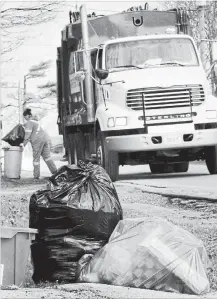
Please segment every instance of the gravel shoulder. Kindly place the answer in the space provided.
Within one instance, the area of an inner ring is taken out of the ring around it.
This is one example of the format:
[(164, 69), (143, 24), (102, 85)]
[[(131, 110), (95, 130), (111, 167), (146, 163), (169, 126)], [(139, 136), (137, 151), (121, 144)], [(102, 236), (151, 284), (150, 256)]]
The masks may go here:
[[(217, 233), (217, 223), (216, 219), (217, 215), (217, 203), (208, 202), (202, 200), (198, 201), (193, 199), (189, 200), (158, 195), (147, 193), (137, 186), (121, 184), (117, 182), (115, 185), (124, 211), (124, 218), (149, 217), (161, 217), (188, 230), (203, 241), (211, 261), (211, 266), (208, 274), (211, 286), (211, 292), (206, 296), (202, 298), (217, 298)], [(184, 295), (151, 291), (110, 286), (89, 284), (75, 284), (71, 285), (47, 284), (36, 287), (31, 280), (32, 270), (30, 259), (29, 261), (24, 288), (20, 288), (16, 290), (1, 290), (1, 298), (74, 298), (78, 299), (87, 298), (159, 298), (199, 298), (196, 296), (188, 296)], [(30, 195), (36, 190), (43, 189), (46, 185), (46, 179), (36, 181), (32, 179), (8, 180), (3, 179), (1, 186), (1, 225), (15, 227), (28, 227), (28, 219), (29, 215), (28, 208)]]

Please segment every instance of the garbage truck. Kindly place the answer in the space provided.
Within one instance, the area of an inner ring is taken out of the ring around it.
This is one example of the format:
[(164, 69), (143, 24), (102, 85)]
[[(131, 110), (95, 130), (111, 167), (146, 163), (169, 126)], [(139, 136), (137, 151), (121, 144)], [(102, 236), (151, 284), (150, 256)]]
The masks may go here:
[(69, 164), (76, 164), (78, 160), (93, 159), (105, 168), (113, 181), (117, 180), (120, 165), (140, 165), (149, 164), (151, 173), (187, 172), (190, 161), (201, 160), (205, 161), (210, 174), (217, 174), (217, 99), (213, 96), (198, 49), (192, 35), (188, 15), (185, 10), (176, 9), (165, 11), (143, 9), (117, 13), (110, 15), (98, 16), (94, 13), (87, 16), (86, 7), (82, 5), (79, 12), (70, 13), (70, 20), (61, 33), (61, 45), (57, 49), (57, 85), (58, 119), (59, 134), (63, 135), (65, 148), (68, 154)]

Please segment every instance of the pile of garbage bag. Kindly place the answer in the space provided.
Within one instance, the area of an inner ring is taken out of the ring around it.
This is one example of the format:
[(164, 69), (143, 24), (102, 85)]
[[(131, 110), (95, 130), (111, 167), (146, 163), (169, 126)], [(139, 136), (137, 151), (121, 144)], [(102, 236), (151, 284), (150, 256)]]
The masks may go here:
[(31, 246), (31, 253), (34, 270), (33, 279), (35, 283), (42, 281), (54, 281), (75, 282), (77, 278), (77, 270), (78, 262), (83, 255), (88, 254), (92, 255), (105, 245), (119, 221), (123, 218), (122, 213), (122, 209), (114, 186), (110, 178), (104, 169), (98, 165), (80, 162), (77, 166), (63, 166), (50, 179), (51, 183), (50, 190), (40, 190), (33, 194), (30, 199), (29, 210), (29, 227), (38, 229), (39, 233)]
[(18, 124), (3, 138), (1, 139), (4, 141), (8, 143), (12, 146), (18, 146), (22, 143), (23, 143), (25, 135), (25, 131), (24, 127), (20, 124)]
[(165, 220), (160, 218), (146, 219), (125, 219), (120, 221), (113, 232), (107, 244), (94, 255), (87, 254), (80, 258), (78, 269), (79, 273), (78, 282), (87, 282), (109, 284), (128, 287), (132, 287), (189, 294), (203, 294), (209, 291), (209, 282), (206, 273), (209, 260), (205, 249), (202, 242), (193, 235), (185, 230), (172, 224)]

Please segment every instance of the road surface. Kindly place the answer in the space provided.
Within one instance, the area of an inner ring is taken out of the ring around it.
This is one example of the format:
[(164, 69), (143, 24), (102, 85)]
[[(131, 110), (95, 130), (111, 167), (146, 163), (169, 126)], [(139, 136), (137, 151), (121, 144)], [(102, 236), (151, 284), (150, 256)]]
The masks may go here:
[(138, 185), (143, 187), (149, 190), (155, 190), (159, 192), (163, 192), (168, 193), (173, 192), (184, 195), (197, 196), (201, 196), (211, 198), (217, 198), (217, 175), (210, 175), (204, 162), (195, 162), (190, 164), (189, 169), (187, 173), (156, 174), (151, 174), (150, 170), (148, 165), (130, 166), (126, 166), (120, 167), (119, 183), (128, 183)]

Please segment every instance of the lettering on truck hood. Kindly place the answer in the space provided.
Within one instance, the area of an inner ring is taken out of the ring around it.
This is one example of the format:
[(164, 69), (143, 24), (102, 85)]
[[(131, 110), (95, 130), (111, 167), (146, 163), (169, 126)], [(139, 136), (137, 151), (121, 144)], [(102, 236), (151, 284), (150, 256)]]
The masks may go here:
[(205, 73), (201, 67), (190, 67), (187, 66), (183, 67), (150, 67), (143, 69), (127, 69), (123, 71), (117, 71), (110, 73), (106, 81), (107, 82), (120, 81), (122, 80), (126, 82), (123, 84), (125, 89), (130, 89), (143, 87), (159, 87), (166, 88), (175, 85), (203, 84), (206, 80)]

